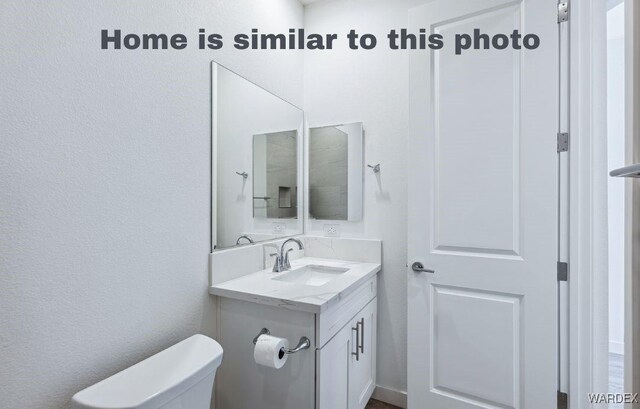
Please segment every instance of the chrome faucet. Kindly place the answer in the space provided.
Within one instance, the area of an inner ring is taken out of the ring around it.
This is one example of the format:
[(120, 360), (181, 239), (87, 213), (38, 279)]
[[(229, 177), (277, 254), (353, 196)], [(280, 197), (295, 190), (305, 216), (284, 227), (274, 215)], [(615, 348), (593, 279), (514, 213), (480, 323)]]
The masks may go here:
[(290, 238), (284, 241), (278, 252), (270, 254), (271, 256), (275, 256), (275, 261), (272, 272), (280, 272), (288, 270), (291, 268), (289, 257), (289, 253), (295, 249), (291, 248), (285, 251), (285, 247), (289, 242), (293, 242), (297, 244), (300, 250), (304, 249), (304, 245), (299, 239), (295, 238)]
[(236, 245), (239, 245), (241, 240), (244, 239), (245, 239), (251, 244), (255, 243), (254, 242), (249, 236), (245, 235), (241, 235), (238, 239), (237, 238)]

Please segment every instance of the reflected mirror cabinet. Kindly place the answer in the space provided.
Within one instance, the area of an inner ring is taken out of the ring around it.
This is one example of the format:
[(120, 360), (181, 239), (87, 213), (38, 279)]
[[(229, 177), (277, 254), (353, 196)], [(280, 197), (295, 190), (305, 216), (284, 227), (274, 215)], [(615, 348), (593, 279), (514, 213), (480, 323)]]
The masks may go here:
[[(304, 218), (322, 220), (357, 221), (362, 218), (363, 196), (363, 131), (361, 122), (308, 128), (307, 158), (309, 164), (304, 164), (304, 114), (301, 109), (217, 63), (211, 62), (212, 191), (211, 209), (212, 221), (212, 250), (254, 243), (303, 233)], [(306, 176), (309, 188), (302, 186)]]

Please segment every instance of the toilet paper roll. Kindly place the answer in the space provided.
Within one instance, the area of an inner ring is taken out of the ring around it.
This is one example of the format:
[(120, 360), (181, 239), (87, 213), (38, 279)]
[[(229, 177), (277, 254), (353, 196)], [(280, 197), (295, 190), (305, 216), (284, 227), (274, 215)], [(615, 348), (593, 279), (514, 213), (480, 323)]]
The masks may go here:
[(257, 339), (254, 349), (254, 359), (257, 364), (272, 368), (279, 369), (285, 364), (288, 358), (288, 355), (284, 353), (284, 348), (288, 348), (289, 346), (288, 340), (286, 339), (264, 334), (262, 334)]

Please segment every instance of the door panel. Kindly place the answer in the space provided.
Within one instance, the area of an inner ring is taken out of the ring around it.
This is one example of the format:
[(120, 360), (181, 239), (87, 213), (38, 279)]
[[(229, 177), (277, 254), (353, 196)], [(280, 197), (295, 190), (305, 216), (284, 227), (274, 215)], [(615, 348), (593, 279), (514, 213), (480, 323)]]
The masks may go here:
[[(520, 109), (521, 53), (515, 50), (463, 52), (460, 56), (455, 54), (452, 47), (434, 54), (434, 90), (434, 142), (437, 150), (436, 154), (434, 195), (435, 213), (432, 221), (435, 249), (446, 251), (453, 250), (467, 253), (518, 254), (519, 244), (519, 171)], [(455, 33), (472, 33), (475, 27), (490, 36), (520, 28), (520, 4), (509, 3), (503, 7), (461, 17), (434, 27), (433, 31), (453, 40)], [(491, 79), (500, 78), (499, 86)]]
[[(557, 1), (547, 0), (436, 0), (410, 11), (410, 31), (426, 28), (427, 32), (443, 34), (445, 46), (442, 50), (413, 52), (410, 61), (409, 262), (420, 261), (435, 274), (408, 272), (408, 401), (410, 409), (532, 408), (555, 408), (557, 384), (556, 340), (557, 334), (556, 264), (557, 256), (557, 164), (556, 141), (558, 109), (558, 31), (556, 19)], [(523, 34), (538, 34), (542, 43), (536, 50), (467, 50), (455, 55), (454, 34), (471, 33), (476, 29), (489, 36), (519, 30)]]
[(433, 313), (431, 318), (438, 317), (431, 325), (432, 343), (434, 351), (433, 374), (433, 388), (435, 393), (506, 407), (515, 407), (520, 399), (519, 394), (521, 333), (520, 328), (520, 297), (511, 295), (432, 285)]

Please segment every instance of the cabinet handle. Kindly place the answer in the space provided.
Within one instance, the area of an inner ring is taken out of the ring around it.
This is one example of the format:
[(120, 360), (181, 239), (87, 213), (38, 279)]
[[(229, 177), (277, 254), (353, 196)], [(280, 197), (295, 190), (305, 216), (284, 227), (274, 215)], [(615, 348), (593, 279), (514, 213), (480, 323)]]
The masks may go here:
[(360, 337), (361, 337), (359, 345), (360, 349), (360, 353), (364, 353), (364, 338), (365, 340), (364, 332), (365, 334), (364, 325), (364, 316), (358, 323), (360, 326)]
[(352, 327), (352, 331), (356, 331), (356, 341), (355, 352), (351, 352), (351, 355), (353, 355), (356, 357), (356, 361), (359, 361), (360, 348), (359, 344), (360, 336), (360, 322), (358, 322), (355, 327)]

